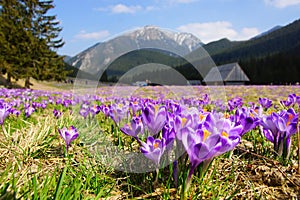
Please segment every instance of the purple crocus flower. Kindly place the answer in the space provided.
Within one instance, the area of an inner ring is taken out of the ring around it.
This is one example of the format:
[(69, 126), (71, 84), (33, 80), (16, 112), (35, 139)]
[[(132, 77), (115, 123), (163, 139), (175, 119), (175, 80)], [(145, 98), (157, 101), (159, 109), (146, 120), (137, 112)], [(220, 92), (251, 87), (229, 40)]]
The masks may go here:
[(292, 94), (288, 95), (288, 96), (286, 100), (281, 100), (280, 103), (285, 106), (288, 107), (292, 106), (297, 102), (297, 98), (296, 94)]
[(193, 125), (193, 120), (192, 115), (181, 116), (177, 115), (178, 116), (173, 116), (175, 117), (171, 120), (169, 120), (169, 125), (173, 128), (175, 133), (176, 133), (177, 138), (180, 140), (182, 139), (182, 130), (187, 127), (189, 127), (193, 129), (192, 127)]
[(174, 129), (175, 128), (169, 127), (171, 126), (167, 124), (163, 127), (162, 132), (162, 136), (165, 140), (166, 146), (166, 150), (170, 151), (173, 147), (174, 142), (176, 137), (176, 133)]
[(62, 113), (62, 112), (54, 108), (53, 113), (55, 118), (57, 118), (57, 119), (61, 117)]
[(265, 116), (261, 119), (260, 125), (263, 127), (263, 131), (266, 138), (274, 144), (274, 149), (277, 154), (285, 159), (289, 158), (291, 141), (291, 136), (296, 133), (297, 129), (297, 126), (298, 116), (292, 108), (291, 108), (286, 111), (284, 110), (279, 113), (272, 113), (271, 115)]
[(211, 113), (207, 115), (204, 125), (200, 129), (195, 130), (187, 126), (183, 131), (182, 136), (182, 142), (186, 150), (190, 160), (191, 166), (189, 174), (187, 181), (187, 189), (192, 175), (195, 169), (199, 164), (203, 162), (204, 171), (213, 158), (224, 153), (233, 149), (240, 141), (241, 137), (240, 135), (242, 131), (243, 127), (240, 125), (234, 126), (230, 119), (224, 118), (221, 114), (215, 113)]
[(4, 124), (4, 120), (7, 118), (11, 111), (11, 106), (8, 105), (10, 104), (4, 103), (0, 103), (0, 125), (3, 125)]
[(167, 110), (165, 106), (161, 106), (152, 104), (153, 103), (147, 103), (142, 111), (142, 120), (144, 124), (145, 128), (146, 126), (148, 130), (150, 134), (150, 135), (154, 135), (158, 134), (159, 131), (161, 131), (166, 122), (167, 118)]
[(21, 113), (21, 111), (14, 108), (12, 108), (10, 112), (10, 113), (15, 115), (17, 118)]
[(78, 137), (78, 133), (77, 129), (73, 126), (70, 126), (68, 129), (65, 127), (61, 129), (58, 129), (58, 131), (60, 135), (64, 140), (66, 144), (66, 152), (68, 152), (68, 149), (72, 141), (76, 139)]
[(64, 99), (62, 103), (63, 106), (67, 108), (71, 103), (72, 105), (72, 100), (68, 99)]
[(43, 102), (42, 104), (41, 102), (41, 108), (44, 109), (47, 107), (47, 103)]
[(240, 125), (242, 125), (243, 129), (241, 133), (241, 137), (242, 136), (246, 133), (253, 129), (257, 126), (258, 126), (260, 120), (258, 119), (260, 118), (255, 117), (253, 113), (252, 109), (244, 107), (237, 109), (234, 115), (232, 117), (231, 115), (231, 120), (234, 122), (235, 126)]
[(95, 105), (89, 108), (90, 112), (92, 114), (92, 118), (93, 117), (100, 112), (101, 109), (100, 106), (95, 104)]
[(143, 124), (141, 118), (142, 117), (133, 117), (130, 123), (124, 125), (124, 127), (121, 127), (120, 130), (125, 134), (133, 137), (139, 141), (138, 137), (137, 136), (138, 134), (143, 132)]
[(104, 113), (105, 117), (108, 117), (109, 116), (110, 108), (106, 105), (101, 105), (100, 107), (102, 112)]
[(59, 97), (56, 101), (56, 105), (62, 104), (62, 99), (60, 98)]
[(79, 114), (85, 118), (83, 119), (86, 119), (87, 115), (88, 117), (89, 111), (90, 110), (82, 108), (79, 110)]
[(297, 96), (296, 99), (297, 104), (300, 106), (300, 96)]
[(30, 107), (30, 103), (24, 103), (24, 109), (26, 109)]
[(32, 107), (36, 109), (37, 107), (38, 109), (40, 105), (39, 104), (41, 103), (36, 102), (32, 102)]
[(164, 152), (166, 147), (165, 140), (164, 138), (160, 139), (155, 139), (151, 136), (149, 136), (146, 141), (146, 143), (142, 142), (141, 152), (145, 155), (144, 156), (151, 160), (158, 166), (162, 155), (163, 155)]
[(234, 109), (242, 106), (243, 104), (242, 98), (238, 97), (234, 97), (236, 98), (233, 98), (229, 100), (228, 99), (228, 104), (229, 110), (234, 110)]
[(88, 110), (90, 106), (89, 107), (90, 103), (91, 102), (85, 101), (81, 104), (81, 109), (85, 109)]
[(129, 104), (129, 108), (131, 108), (133, 116), (134, 115), (138, 112), (138, 111), (142, 109), (142, 107), (138, 101), (131, 101)]
[(168, 107), (171, 111), (172, 113), (176, 115), (180, 114), (183, 108), (181, 107), (183, 106), (178, 103), (174, 102), (169, 102), (169, 106)]
[(262, 106), (257, 106), (259, 107), (256, 107), (252, 109), (250, 109), (251, 113), (250, 115), (254, 115), (252, 116), (255, 117), (259, 119), (260, 119), (264, 116), (265, 116), (264, 112), (262, 111), (264, 111)]
[(202, 104), (204, 105), (208, 105), (210, 100), (209, 96), (207, 95), (209, 94), (205, 94), (203, 95)]
[(116, 124), (119, 124), (120, 121), (127, 116), (128, 116), (128, 109), (129, 109), (128, 105), (121, 103), (117, 104), (113, 104), (110, 106), (109, 115), (113, 120)]
[(272, 100), (271, 100), (267, 98), (263, 98), (259, 97), (258, 103), (264, 108), (267, 109), (271, 107), (272, 105)]
[(31, 116), (31, 115), (35, 110), (36, 109), (32, 107), (29, 107), (25, 108), (25, 112), (24, 110), (26, 117), (27, 118)]

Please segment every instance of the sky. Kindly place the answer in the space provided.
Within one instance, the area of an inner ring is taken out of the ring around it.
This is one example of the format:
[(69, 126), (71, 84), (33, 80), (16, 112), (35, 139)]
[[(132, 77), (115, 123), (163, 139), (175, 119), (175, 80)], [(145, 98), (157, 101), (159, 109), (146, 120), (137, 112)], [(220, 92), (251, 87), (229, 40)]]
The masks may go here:
[(99, 42), (104, 42), (129, 31), (148, 25), (156, 26), (178, 32), (186, 32), (191, 33), (198, 37), (202, 42), (207, 43), (220, 39), (225, 38), (232, 40), (247, 40), (278, 25), (284, 26), (300, 18), (300, 0), (129, 0), (125, 1), (115, 0), (54, 0), (54, 7), (49, 14), (55, 15), (62, 28), (60, 35), (66, 44), (58, 50), (58, 54), (63, 55), (74, 56)]

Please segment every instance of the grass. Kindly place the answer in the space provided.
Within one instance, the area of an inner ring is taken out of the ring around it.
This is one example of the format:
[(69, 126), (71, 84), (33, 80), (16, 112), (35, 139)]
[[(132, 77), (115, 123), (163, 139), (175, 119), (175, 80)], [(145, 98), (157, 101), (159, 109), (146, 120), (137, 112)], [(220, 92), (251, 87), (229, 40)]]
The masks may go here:
[[(102, 114), (97, 115), (96, 119), (90, 118), (86, 120), (71, 115), (65, 110), (61, 118), (57, 119), (53, 116), (52, 111), (55, 105), (51, 105), (45, 110), (34, 113), (30, 118), (10, 116), (4, 123), (5, 132), (0, 131), (0, 199), (179, 199), (181, 195), (181, 187), (177, 188), (173, 174), (175, 168), (171, 165), (159, 170), (158, 180), (155, 184), (156, 172), (138, 173), (133, 173), (118, 171), (111, 165), (114, 160), (108, 157), (103, 157), (104, 151), (112, 145), (125, 152), (138, 151), (138, 144), (132, 142), (130, 138), (120, 133), (118, 127), (109, 119)], [(295, 138), (293, 141), (291, 157), (285, 165), (274, 155), (271, 143), (265, 140), (258, 129), (246, 133), (241, 142), (234, 151), (221, 156), (214, 159), (203, 178), (199, 175), (200, 171), (194, 175), (189, 193), (189, 199), (295, 199), (300, 197), (300, 177), (296, 169), (296, 165), (298, 158)], [(65, 144), (56, 129), (69, 126), (74, 124), (80, 131), (79, 138), (72, 143), (67, 155), (65, 151)], [(187, 172), (182, 169), (187, 167), (187, 162), (183, 156), (179, 159), (182, 171), (179, 171), (178, 183), (183, 183)], [(249, 101), (254, 101), (255, 97), (249, 97)], [(294, 89), (289, 87), (289, 91)]]
[(7, 137), (2, 132), (0, 136), (1, 160), (1, 190), (2, 198), (6, 199), (8, 194), (17, 199), (48, 199), (52, 197), (55, 199), (80, 199), (84, 198), (91, 199), (105, 196), (112, 191), (114, 183), (114, 179), (106, 175), (112, 172), (110, 172), (94, 159), (93, 159), (88, 150), (78, 144), (74, 144), (71, 149), (69, 155), (64, 156), (64, 143), (57, 132), (57, 128), (64, 124), (70, 123), (63, 118), (60, 120), (56, 120), (51, 116), (47, 115), (38, 117), (36, 124), (28, 122), (25, 127), (12, 133), (11, 129), (7, 129)]

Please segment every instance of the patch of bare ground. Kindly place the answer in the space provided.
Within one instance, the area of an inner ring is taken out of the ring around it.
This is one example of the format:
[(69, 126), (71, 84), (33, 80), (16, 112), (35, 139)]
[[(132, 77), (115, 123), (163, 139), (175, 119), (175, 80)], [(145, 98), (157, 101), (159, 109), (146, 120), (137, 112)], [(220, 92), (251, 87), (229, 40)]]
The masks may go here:
[[(66, 84), (62, 82), (50, 81), (39, 81), (32, 78), (31, 77), (30, 82), (31, 84), (30, 89), (38, 90), (53, 91), (62, 91), (66, 90), (66, 86), (68, 88), (70, 88), (73, 86), (70, 84)], [(16, 80), (12, 79), (12, 83), (11, 87), (14, 88), (24, 88), (25, 82), (26, 81), (22, 79)], [(6, 75), (0, 75), (0, 86), (5, 87), (6, 81)]]
[[(235, 195), (233, 199), (298, 199), (300, 196), (300, 176), (297, 172), (297, 166), (288, 165), (284, 166), (280, 162), (252, 152), (240, 146), (236, 147), (236, 151), (239, 151), (240, 155), (235, 155), (235, 173), (236, 183), (239, 188), (239, 192)], [(229, 166), (232, 161), (225, 158), (223, 167)]]

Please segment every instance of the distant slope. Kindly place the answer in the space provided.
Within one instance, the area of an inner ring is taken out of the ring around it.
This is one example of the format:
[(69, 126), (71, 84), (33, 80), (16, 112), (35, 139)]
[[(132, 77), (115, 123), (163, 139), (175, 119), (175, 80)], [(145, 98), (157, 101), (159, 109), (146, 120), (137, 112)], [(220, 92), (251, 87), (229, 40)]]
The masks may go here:
[(67, 75), (67, 76), (75, 78), (85, 79), (92, 80), (98, 80), (96, 75), (93, 75), (89, 73), (83, 71), (79, 69), (72, 66), (65, 62), (65, 69), (70, 72)]
[(66, 55), (64, 55), (64, 62), (68, 63), (68, 61), (73, 57)]
[(267, 31), (264, 32), (252, 38), (253, 39), (261, 37), (269, 34), (281, 28), (282, 28), (282, 26), (278, 26), (280, 25), (276, 26)]
[(203, 48), (207, 50), (216, 63), (233, 62), (238, 60), (245, 59), (252, 57), (262, 57), (282, 52), (286, 52), (300, 45), (300, 20), (298, 20), (288, 25), (263, 36), (249, 40), (240, 42), (230, 42), (222, 40), (204, 45)]
[[(179, 73), (187, 79), (199, 79), (199, 75), (196, 69), (190, 64), (186, 64), (187, 60), (177, 55), (170, 54), (169, 52), (165, 52), (154, 49), (144, 49), (142, 50), (138, 50), (130, 52), (120, 57), (110, 64), (106, 70), (102, 75), (101, 81), (115, 82), (127, 72), (137, 67), (141, 67), (144, 65), (148, 65), (147, 70), (143, 76), (141, 71), (139, 76), (136, 73), (136, 78), (140, 77), (139, 81), (144, 81), (146, 74), (150, 74), (150, 72), (156, 71), (158, 75), (161, 71), (155, 66), (156, 64), (165, 65), (166, 67), (173, 68), (172, 71), (176, 70)], [(166, 71), (166, 69), (163, 70)]]
[(245, 41), (236, 42), (225, 39), (210, 43), (202, 47), (208, 51), (208, 52), (217, 65), (233, 62), (239, 62), (241, 66), (249, 77), (251, 81), (251, 84), (267, 84), (271, 83), (276, 84), (283, 84), (300, 82), (300, 20), (296, 20), (288, 25), (269, 32), (258, 37)]
[(211, 42), (203, 46), (204, 49), (211, 55), (216, 55), (221, 53), (225, 51), (228, 51), (233, 48), (241, 44), (243, 44), (243, 42), (233, 41), (228, 40), (227, 38), (224, 38), (217, 41)]

